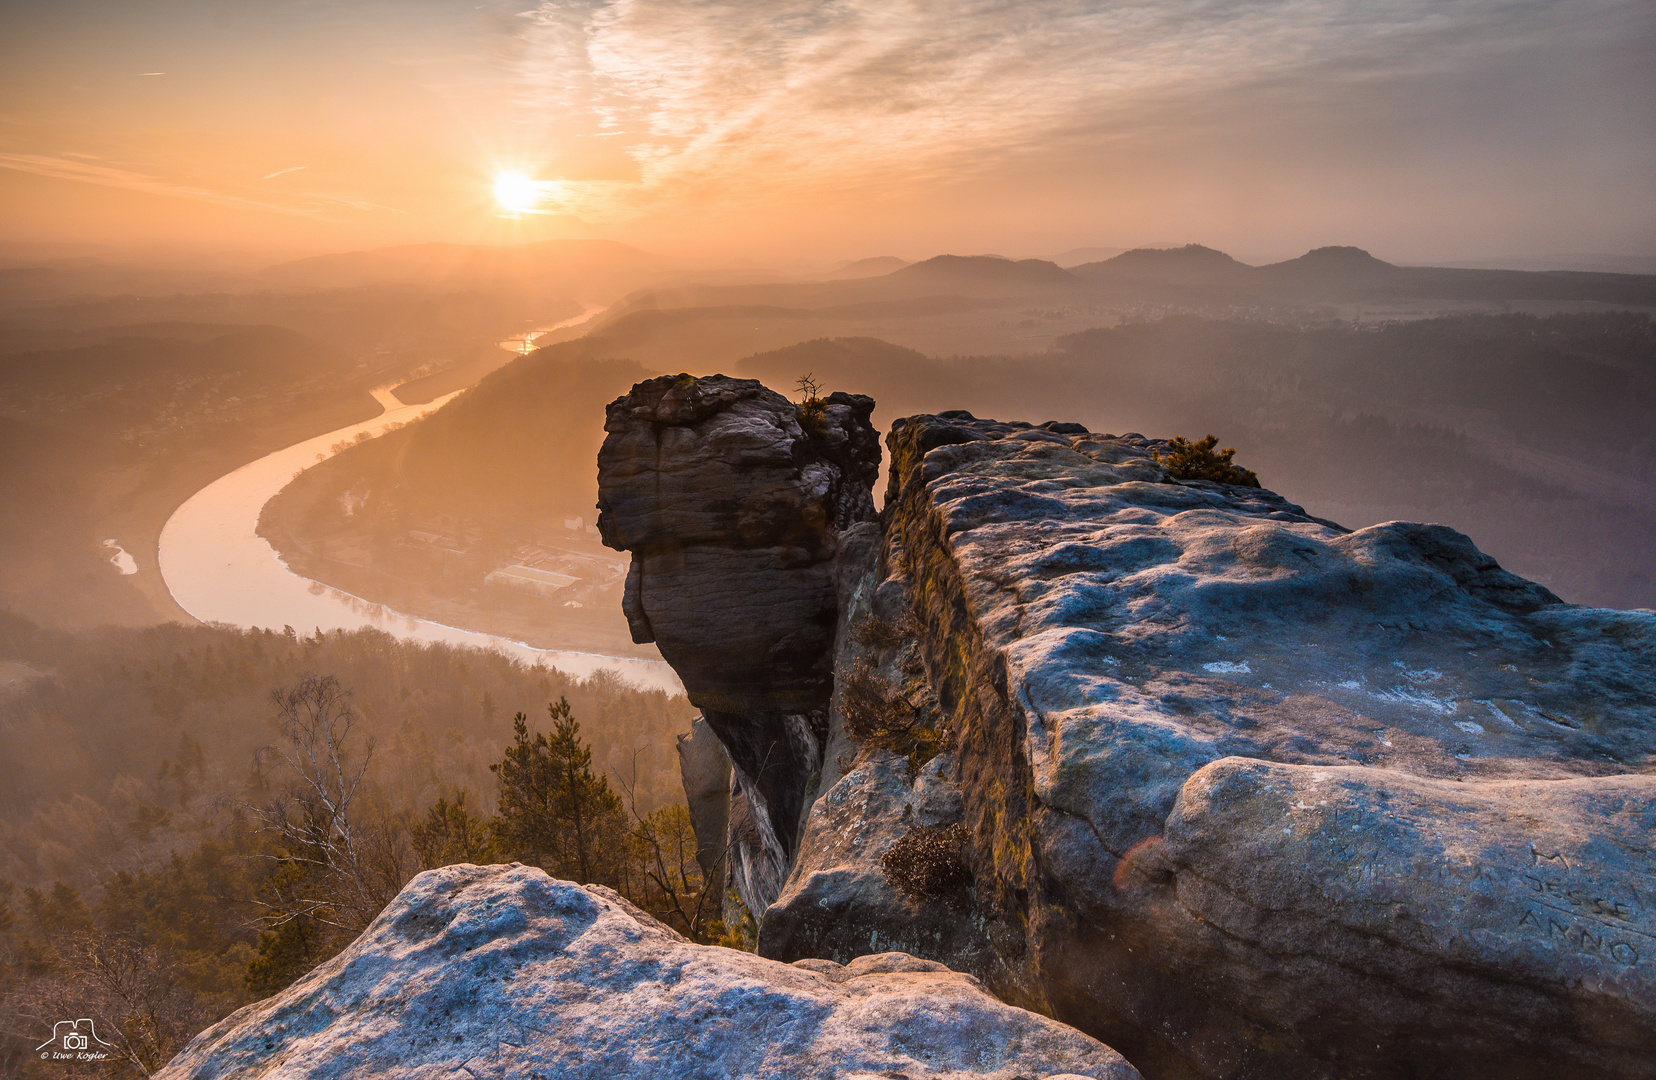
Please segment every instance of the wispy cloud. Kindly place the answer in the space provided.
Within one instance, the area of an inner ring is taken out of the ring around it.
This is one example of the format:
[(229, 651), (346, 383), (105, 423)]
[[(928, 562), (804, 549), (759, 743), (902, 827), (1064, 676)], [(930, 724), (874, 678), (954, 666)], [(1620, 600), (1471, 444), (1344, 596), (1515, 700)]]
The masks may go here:
[(300, 165), (288, 167), (274, 171), (264, 175), (261, 179), (272, 179), (284, 175), (305, 169), (308, 166)]
[(1444, 70), (1565, 26), (1585, 8), (1617, 8), (1588, 0), (1467, 0), (1449, 5), (1436, 0), (1129, 0), (1113, 3), (1061, 0), (544, 0), (529, 21), (519, 62), (526, 95), (541, 108), (583, 114), (599, 135), (621, 138), (641, 170), (638, 182), (566, 182), (560, 209), (598, 220), (641, 210), (665, 198), (716, 190), (723, 203), (774, 197), (780, 188), (831, 190), (850, 184), (925, 182), (994, 167), (1013, 154), (1148, 130), (1195, 112), (1220, 113), (1229, 96), (1277, 94), (1307, 100), (1333, 87)]
[[(280, 201), (165, 179), (128, 168), (102, 163), (99, 158), (78, 154), (36, 154), (0, 152), (0, 167), (49, 177), (153, 194), (184, 198), (222, 206), (310, 217), (325, 217), (340, 209), (403, 214), (402, 210), (343, 194), (312, 191), (296, 193), (290, 201)], [(273, 176), (295, 170), (287, 169), (269, 175)]]

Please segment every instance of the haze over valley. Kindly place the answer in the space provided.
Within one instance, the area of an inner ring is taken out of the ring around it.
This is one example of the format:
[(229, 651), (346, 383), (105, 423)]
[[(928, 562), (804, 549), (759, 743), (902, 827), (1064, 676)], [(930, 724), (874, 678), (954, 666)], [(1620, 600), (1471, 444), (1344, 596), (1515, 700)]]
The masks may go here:
[[(787, 1075), (817, 1067), (875, 1075), (1150, 1077), (1653, 1074), (1650, 864), (1656, 569), (1656, 15), (1640, 2), (918, 5), (628, 3), (140, 5), (79, 0), (0, 13), (0, 1062), (0, 1079), (257, 1073), (275, 1060), (382, 1076), (475, 1063), (549, 1075)], [(679, 1031), (706, 992), (747, 1018), (742, 1040)], [(94, 1017), (105, 1056), (72, 1061), (61, 1018)], [(500, 956), (585, 956), (567, 983)], [(507, 1046), (503, 1015), (551, 1025)], [(307, 987), (345, 1004), (318, 1022)]]

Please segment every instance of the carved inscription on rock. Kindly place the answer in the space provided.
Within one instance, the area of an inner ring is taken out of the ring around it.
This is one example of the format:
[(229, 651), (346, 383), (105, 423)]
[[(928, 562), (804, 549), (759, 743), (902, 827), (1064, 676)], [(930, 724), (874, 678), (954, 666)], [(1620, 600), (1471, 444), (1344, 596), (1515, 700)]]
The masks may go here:
[[(1568, 857), (1558, 851), (1546, 852), (1531, 847), (1529, 867), (1519, 872), (1522, 911), (1515, 928), (1624, 966), (1633, 966), (1656, 954), (1656, 928), (1652, 919), (1656, 875), (1642, 875), (1635, 869), (1628, 879), (1605, 881), (1592, 874), (1592, 867), (1572, 866)], [(1632, 875), (1645, 876), (1650, 888), (1641, 888)]]
[[(1531, 946), (1596, 962), (1612, 970), (1640, 968), (1645, 977), (1656, 972), (1656, 870), (1622, 864), (1616, 871), (1554, 847), (1530, 845), (1527, 853), (1486, 848), (1467, 851), (1436, 833), (1430, 820), (1403, 808), (1377, 810), (1335, 789), (1314, 804), (1302, 799), (1288, 811), (1295, 820), (1283, 833), (1307, 835), (1327, 859), (1316, 883), (1323, 903), (1331, 907), (1358, 904), (1370, 920), (1388, 923), (1399, 937), (1430, 940), (1441, 947), (1466, 934), (1507, 940), (1509, 950)], [(1649, 864), (1639, 853), (1625, 851), (1630, 862)]]

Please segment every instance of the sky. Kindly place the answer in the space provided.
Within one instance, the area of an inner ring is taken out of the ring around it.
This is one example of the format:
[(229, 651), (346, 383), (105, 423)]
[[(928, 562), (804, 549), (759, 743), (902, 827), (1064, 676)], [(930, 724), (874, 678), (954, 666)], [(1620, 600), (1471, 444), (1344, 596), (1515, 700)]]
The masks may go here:
[[(548, 0), (538, 5), (406, 0), (9, 0), (0, 13), (0, 241), (102, 243), (302, 253), (434, 240), (493, 243), (570, 236), (608, 237), (667, 254), (718, 259), (823, 260), (893, 254), (912, 259), (943, 252), (1048, 255), (1076, 247), (1206, 243), (1255, 262), (1326, 244), (1355, 244), (1398, 262), (1581, 251), (1656, 256), (1656, 5), (1647, 0), (1188, 0), (1097, 2), (1082, 0)], [(512, 214), (493, 195), (500, 173), (527, 177), (532, 206)]]

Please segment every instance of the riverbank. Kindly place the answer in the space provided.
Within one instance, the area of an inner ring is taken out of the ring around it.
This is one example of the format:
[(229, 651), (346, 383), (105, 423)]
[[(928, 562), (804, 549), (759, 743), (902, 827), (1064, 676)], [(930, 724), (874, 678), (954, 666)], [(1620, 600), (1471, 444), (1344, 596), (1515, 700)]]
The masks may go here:
[(452, 395), (424, 405), (402, 406), (388, 390), (374, 392), (387, 408), (370, 422), (349, 425), (271, 453), (208, 484), (181, 505), (161, 530), (157, 564), (177, 605), (199, 620), (244, 626), (293, 627), (297, 630), (379, 628), (404, 638), (496, 649), (529, 662), (544, 662), (563, 671), (585, 677), (607, 668), (640, 686), (680, 692), (680, 684), (664, 662), (635, 655), (613, 656), (591, 648), (548, 649), (519, 639), (472, 630), (415, 615), (293, 573), (255, 529), (265, 504), (296, 475), (350, 443), (377, 437), (442, 406)]
[[(512, 562), (510, 551), (517, 543), (493, 534), (437, 538), (443, 524), (388, 516), (386, 520), (366, 520), (364, 515), (343, 513), (340, 503), (363, 489), (361, 450), (318, 463), (293, 479), (261, 509), (257, 530), (293, 572), (350, 594), (365, 597), (417, 617), (527, 643), (538, 648), (589, 651), (651, 660), (658, 655), (653, 646), (636, 646), (621, 611), (621, 581), (625, 562), (582, 531), (568, 532), (552, 524), (545, 530), (558, 535), (542, 548), (554, 557), (564, 552), (583, 562), (615, 565), (607, 584), (582, 582), (548, 596), (487, 582), (491, 572)], [(397, 460), (407, 431), (384, 435), (370, 450), (379, 459)]]

